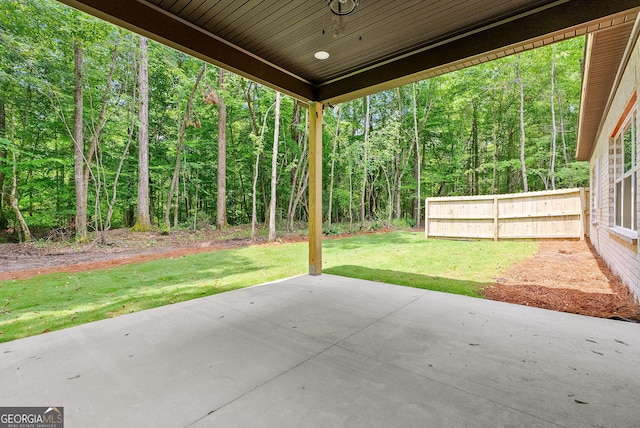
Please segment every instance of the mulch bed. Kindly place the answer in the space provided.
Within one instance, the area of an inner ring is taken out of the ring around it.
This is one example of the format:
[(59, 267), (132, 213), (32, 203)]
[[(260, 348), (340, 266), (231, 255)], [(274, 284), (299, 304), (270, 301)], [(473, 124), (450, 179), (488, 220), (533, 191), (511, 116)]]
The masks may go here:
[(576, 283), (572, 283), (571, 288), (564, 287), (560, 279), (555, 285), (549, 286), (550, 277), (560, 278), (567, 272), (580, 272), (584, 277), (590, 274), (584, 272), (585, 265), (574, 260), (556, 260), (555, 267), (550, 270), (548, 263), (543, 270), (539, 267), (551, 256), (555, 258), (570, 251), (555, 248), (552, 243), (542, 243), (540, 253), (533, 258), (529, 259), (514, 267), (507, 273), (507, 277), (523, 279), (523, 272), (526, 272), (526, 280), (515, 284), (511, 281), (506, 281), (502, 278), (495, 284), (482, 290), (483, 296), (489, 299), (559, 311), (580, 314), (589, 316), (622, 320), (636, 322), (640, 322), (640, 305), (628, 287), (624, 285), (620, 278), (612, 273), (601, 258), (589, 243), (584, 243), (592, 254), (602, 274), (606, 276), (609, 290), (605, 292), (598, 292), (593, 290), (593, 279), (584, 282), (583, 286), (587, 291), (576, 288)]
[(589, 293), (576, 290), (530, 285), (511, 286), (498, 284), (494, 286), (485, 288), (481, 293), (487, 298), (494, 300), (547, 309), (596, 317), (626, 320), (640, 322), (640, 307), (630, 294), (627, 288), (620, 285), (621, 291), (615, 294), (595, 293)]

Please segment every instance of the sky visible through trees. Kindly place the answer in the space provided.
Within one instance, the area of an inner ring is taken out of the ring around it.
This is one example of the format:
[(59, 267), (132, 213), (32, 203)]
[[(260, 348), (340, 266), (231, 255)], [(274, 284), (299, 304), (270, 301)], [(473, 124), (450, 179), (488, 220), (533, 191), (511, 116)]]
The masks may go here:
[[(154, 228), (194, 228), (273, 222), (288, 228), (307, 220), (308, 150), (307, 112), (291, 98), (176, 51), (83, 14), (51, 0), (1, 0), (0, 11), (0, 229), (13, 228), (25, 239), (27, 229), (81, 228), (85, 218), (88, 232), (144, 224), (145, 203)], [(430, 196), (493, 194), (588, 186), (588, 165), (574, 161), (584, 39), (578, 38), (327, 108), (324, 115), (323, 184), (325, 224), (397, 221), (415, 225), (420, 200)], [(148, 191), (138, 179), (148, 177)], [(80, 239), (87, 237), (78, 229)]]

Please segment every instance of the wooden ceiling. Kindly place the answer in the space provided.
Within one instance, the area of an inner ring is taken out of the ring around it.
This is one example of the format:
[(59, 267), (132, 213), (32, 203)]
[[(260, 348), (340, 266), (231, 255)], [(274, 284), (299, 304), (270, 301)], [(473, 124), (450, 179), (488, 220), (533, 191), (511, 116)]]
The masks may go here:
[[(629, 9), (640, 8), (640, 0), (363, 0), (348, 18), (342, 35), (334, 37), (334, 18), (325, 0), (59, 0), (64, 3), (146, 36), (305, 101), (318, 101), (333, 104), (476, 64), (517, 52), (629, 21)], [(324, 61), (317, 60), (313, 54), (321, 49), (331, 55)]]

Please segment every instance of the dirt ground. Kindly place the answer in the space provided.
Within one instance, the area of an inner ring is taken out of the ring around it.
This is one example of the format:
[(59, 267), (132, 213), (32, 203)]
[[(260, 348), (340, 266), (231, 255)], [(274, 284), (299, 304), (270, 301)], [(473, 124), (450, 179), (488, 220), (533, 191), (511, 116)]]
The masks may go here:
[[(609, 269), (587, 241), (543, 241), (536, 255), (512, 267), (497, 279), (494, 285), (483, 290), (483, 295), (489, 299), (579, 314), (640, 322), (640, 306), (631, 293)], [(247, 230), (240, 228), (229, 228), (222, 233), (215, 230), (193, 232), (179, 231), (164, 236), (158, 232), (133, 233), (126, 229), (108, 231), (103, 242), (95, 242), (82, 245), (61, 243), (11, 244), (0, 244), (0, 280), (27, 278), (46, 273), (86, 271), (148, 261), (158, 259), (246, 246), (253, 244), (246, 238)], [(305, 236), (295, 233), (284, 236), (272, 245), (306, 240)], [(267, 245), (264, 238), (259, 238), (256, 244)]]
[[(169, 236), (156, 231), (134, 233), (127, 229), (117, 229), (108, 231), (103, 240), (82, 244), (58, 242), (36, 243), (8, 243), (0, 244), (0, 280), (29, 278), (38, 275), (59, 272), (78, 272), (144, 262), (161, 258), (178, 257), (184, 255), (241, 247), (249, 245), (266, 245), (266, 237), (258, 237), (254, 244), (247, 238), (249, 231), (245, 228), (228, 228), (223, 232), (211, 230), (188, 231), (184, 230), (172, 231)], [(307, 240), (303, 235), (292, 233), (281, 237), (274, 245), (278, 245), (284, 242), (297, 242)]]

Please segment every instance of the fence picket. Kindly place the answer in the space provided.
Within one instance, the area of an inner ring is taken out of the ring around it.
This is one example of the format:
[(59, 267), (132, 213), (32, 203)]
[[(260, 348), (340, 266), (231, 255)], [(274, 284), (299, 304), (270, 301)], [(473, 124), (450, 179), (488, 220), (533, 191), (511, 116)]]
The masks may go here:
[(517, 194), (458, 197), (443, 197), (427, 198), (425, 202), (425, 238), (488, 239), (496, 240), (511, 239), (584, 239), (588, 223), (588, 212), (586, 205), (588, 189), (580, 188), (551, 191), (533, 192)]

